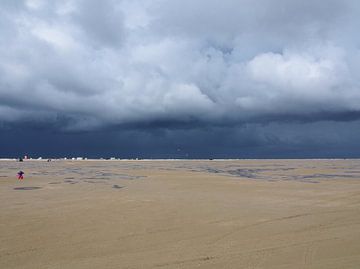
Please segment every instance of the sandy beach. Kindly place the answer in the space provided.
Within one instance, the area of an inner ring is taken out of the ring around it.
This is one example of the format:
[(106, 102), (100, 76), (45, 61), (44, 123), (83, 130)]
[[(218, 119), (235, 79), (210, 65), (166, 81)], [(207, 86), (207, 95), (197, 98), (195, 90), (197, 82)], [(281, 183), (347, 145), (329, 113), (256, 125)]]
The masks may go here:
[[(0, 161), (0, 268), (193, 268), (302, 268), (360, 268), (360, 160), (253, 160), (223, 161), (57, 161), (47, 162), (37, 161)], [(22, 182), (16, 179), (16, 173), (20, 170), (25, 171), (25, 178)]]

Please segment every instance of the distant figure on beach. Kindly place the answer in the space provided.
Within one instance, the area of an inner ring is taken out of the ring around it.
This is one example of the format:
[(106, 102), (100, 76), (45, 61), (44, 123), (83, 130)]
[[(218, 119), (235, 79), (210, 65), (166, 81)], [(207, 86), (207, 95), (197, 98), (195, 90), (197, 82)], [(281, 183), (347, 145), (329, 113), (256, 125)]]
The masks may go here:
[(19, 162), (23, 162), (23, 158), (22, 160), (21, 156), (18, 160)]
[(17, 174), (18, 181), (19, 180), (23, 180), (24, 179), (23, 174), (24, 176), (24, 172), (23, 171), (19, 171)]

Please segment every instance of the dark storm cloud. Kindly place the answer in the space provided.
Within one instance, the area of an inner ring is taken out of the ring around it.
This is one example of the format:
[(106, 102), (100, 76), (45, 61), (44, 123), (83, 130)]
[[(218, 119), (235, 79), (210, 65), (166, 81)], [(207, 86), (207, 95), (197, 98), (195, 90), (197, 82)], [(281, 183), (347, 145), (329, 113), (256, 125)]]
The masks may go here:
[(360, 146), (357, 141), (360, 134), (360, 121), (344, 122), (334, 122), (322, 121), (314, 123), (272, 123), (264, 125), (260, 124), (247, 124), (240, 127), (215, 127), (211, 126), (204, 128), (178, 129), (155, 128), (147, 129), (111, 129), (88, 132), (60, 132), (56, 129), (46, 125), (34, 127), (34, 126), (13, 127), (0, 132), (0, 157), (17, 157), (25, 154), (35, 157), (69, 157), (76, 156), (99, 157), (144, 158), (347, 158), (360, 157)]
[[(359, 5), (357, 1), (346, 0), (312, 1), (259, 0), (254, 2), (248, 0), (148, 1), (142, 0), (102, 1), (69, 0), (63, 1), (30, 0), (0, 1), (0, 121), (4, 123), (33, 121), (46, 122), (66, 130), (87, 130), (127, 124), (147, 125), (151, 122), (156, 123), (214, 125), (266, 121), (308, 121), (310, 116), (315, 115), (312, 120), (345, 120), (350, 118), (345, 115), (357, 115), (360, 108), (359, 74), (360, 61), (359, 40), (356, 27), (359, 23)], [(58, 119), (67, 119), (64, 124)]]

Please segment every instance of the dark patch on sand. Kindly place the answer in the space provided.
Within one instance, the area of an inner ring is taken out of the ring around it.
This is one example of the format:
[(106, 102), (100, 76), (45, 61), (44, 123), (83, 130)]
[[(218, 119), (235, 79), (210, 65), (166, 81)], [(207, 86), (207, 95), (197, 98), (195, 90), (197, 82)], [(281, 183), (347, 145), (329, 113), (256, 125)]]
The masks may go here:
[(104, 182), (99, 181), (85, 180), (84, 181), (84, 182), (94, 184), (104, 184)]
[(51, 185), (57, 184), (61, 184), (61, 182), (51, 182), (47, 184), (53, 184)]
[(113, 185), (112, 188), (118, 189), (125, 188), (123, 186), (115, 185)]
[(78, 182), (70, 180), (64, 180), (65, 183), (73, 184), (77, 184)]
[(324, 179), (327, 178), (357, 178), (357, 176), (353, 175), (336, 174), (314, 174), (312, 175), (306, 175), (301, 178), (305, 179), (320, 178)]
[(113, 173), (109, 173), (103, 172), (104, 173), (100, 173), (96, 174), (99, 175), (101, 177), (110, 177), (115, 175), (117, 175)]
[(12, 189), (16, 190), (34, 190), (41, 189), (41, 187), (17, 187)]
[(110, 180), (110, 178), (98, 177), (89, 177), (85, 178), (81, 178), (81, 180), (85, 180), (85, 181), (89, 179), (92, 180), (92, 179), (101, 180)]
[(147, 176), (139, 176), (123, 175), (119, 175), (120, 179), (129, 180), (133, 180), (145, 178)]
[(257, 177), (256, 172), (260, 171), (261, 170), (251, 169), (237, 169), (235, 170), (225, 171), (229, 174), (237, 176), (249, 178), (254, 179), (258, 178)]
[(215, 168), (206, 168), (206, 171), (210, 173), (222, 173), (224, 172), (220, 170)]

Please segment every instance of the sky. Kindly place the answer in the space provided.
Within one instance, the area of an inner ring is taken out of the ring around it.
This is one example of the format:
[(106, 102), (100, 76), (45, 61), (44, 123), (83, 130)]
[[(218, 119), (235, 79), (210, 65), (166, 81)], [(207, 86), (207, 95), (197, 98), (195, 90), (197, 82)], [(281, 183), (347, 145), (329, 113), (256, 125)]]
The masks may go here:
[(0, 5), (0, 157), (14, 157), (24, 155), (57, 157), (72, 156), (138, 158), (360, 158), (360, 36), (357, 29), (360, 24), (360, 2), (355, 0), (221, 0), (1, 0)]

